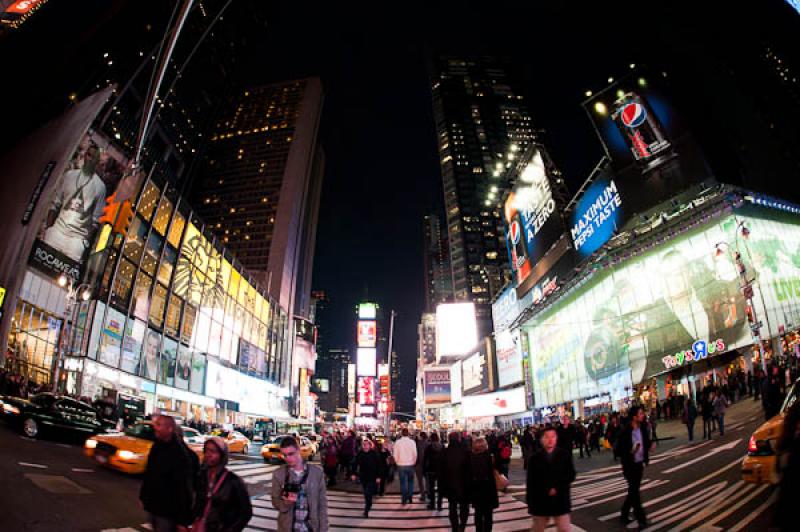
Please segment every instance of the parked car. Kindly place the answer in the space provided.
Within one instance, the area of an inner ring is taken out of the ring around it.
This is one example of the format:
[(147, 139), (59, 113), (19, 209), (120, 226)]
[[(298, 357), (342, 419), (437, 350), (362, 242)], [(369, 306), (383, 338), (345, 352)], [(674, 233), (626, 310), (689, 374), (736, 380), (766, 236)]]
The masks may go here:
[(69, 397), (50, 393), (39, 393), (27, 400), (19, 397), (2, 397), (2, 417), (12, 426), (20, 429), (26, 437), (36, 438), (47, 433), (51, 435), (63, 434), (87, 436), (101, 432), (103, 428), (94, 409), (91, 405), (78, 401)]
[[(135, 424), (121, 433), (96, 435), (86, 440), (84, 447), (84, 454), (100, 465), (129, 474), (140, 474), (145, 471), (150, 451), (156, 439), (152, 421), (144, 421)], [(203, 455), (203, 443), (190, 443), (189, 447), (202, 461)]]
[(760, 426), (753, 433), (748, 444), (748, 452), (742, 462), (741, 470), (742, 478), (745, 482), (760, 484), (777, 484), (780, 478), (778, 468), (778, 452), (777, 445), (783, 434), (784, 417), (787, 411), (800, 397), (800, 379), (790, 389), (778, 414)]

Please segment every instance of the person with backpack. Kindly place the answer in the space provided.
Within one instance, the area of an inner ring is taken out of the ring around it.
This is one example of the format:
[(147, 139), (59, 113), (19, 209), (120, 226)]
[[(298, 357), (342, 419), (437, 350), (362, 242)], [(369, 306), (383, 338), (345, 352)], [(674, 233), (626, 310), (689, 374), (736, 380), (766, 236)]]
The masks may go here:
[(336, 480), (338, 464), (338, 455), (339, 449), (333, 436), (328, 435), (323, 445), (323, 446), (320, 458), (323, 465), (324, 471), (328, 479), (327, 482), (327, 487), (331, 487), (336, 485)]
[(204, 443), (204, 461), (199, 480), (194, 510), (194, 522), (191, 528), (192, 532), (240, 532), (246, 527), (252, 516), (252, 507), (247, 489), (241, 478), (225, 467), (229, 456), (228, 446), (223, 438), (214, 435)]
[(726, 410), (729, 405), (728, 399), (726, 397), (724, 393), (719, 393), (713, 398), (712, 405), (713, 409), (718, 421), (719, 431), (720, 436), (724, 436), (724, 421)]
[(512, 453), (512, 447), (507, 436), (503, 435), (498, 437), (496, 445), (495, 462), (494, 462), (498, 471), (505, 476), (508, 477), (510, 464)]

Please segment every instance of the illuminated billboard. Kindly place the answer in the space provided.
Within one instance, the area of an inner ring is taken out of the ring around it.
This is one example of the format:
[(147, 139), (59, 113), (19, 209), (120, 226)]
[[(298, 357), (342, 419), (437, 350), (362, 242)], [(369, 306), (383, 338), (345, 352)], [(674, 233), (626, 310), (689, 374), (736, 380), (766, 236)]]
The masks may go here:
[(524, 378), (523, 370), (522, 351), (519, 339), (519, 333), (518, 329), (502, 331), (496, 334), (496, 362), (498, 383), (498, 387), (504, 387), (522, 382)]
[(461, 402), (462, 394), (462, 361), (457, 361), (450, 367), (451, 375), (451, 398), (450, 402), (455, 404)]
[(431, 368), (424, 371), (424, 385), (425, 405), (447, 404), (451, 402), (451, 368)]
[(478, 342), (478, 333), (474, 303), (468, 302), (466, 303), (449, 303), (439, 305), (436, 310), (436, 324), (437, 360), (449, 356), (460, 356), (473, 350)]
[(509, 415), (526, 411), (525, 391), (523, 387), (519, 387), (508, 390), (485, 394), (469, 396), (464, 396), (462, 400), (462, 410), (467, 417), (489, 417)]
[(128, 171), (128, 159), (99, 133), (89, 131), (83, 138), (66, 169), (56, 183), (45, 218), (39, 230), (28, 261), (36, 269), (55, 279), (64, 274), (78, 282), (82, 268), (101, 225), (106, 221), (111, 225), (116, 225), (117, 216), (130, 216), (131, 201), (135, 198), (144, 176), (142, 171)]
[(313, 387), (321, 393), (328, 393), (330, 390), (330, 379), (324, 378), (312, 378)]
[(571, 235), (575, 250), (582, 259), (588, 257), (603, 246), (620, 228), (624, 220), (622, 197), (614, 180), (609, 175), (602, 175), (593, 182), (581, 196), (572, 212), (571, 221)]
[(527, 292), (536, 280), (531, 275), (534, 268), (561, 236), (563, 225), (559, 214), (550, 179), (553, 172), (542, 149), (535, 145), (530, 148), (527, 163), (519, 174), (516, 185), (506, 200), (504, 208), (507, 249), (512, 270), (521, 294)]
[(348, 394), (351, 396), (355, 395), (356, 389), (356, 365), (351, 363), (348, 366), (348, 379), (347, 384)]
[(373, 303), (362, 303), (358, 305), (358, 319), (376, 319), (377, 313), (377, 305)]
[(357, 376), (376, 376), (377, 368), (377, 354), (375, 348), (357, 348)]
[(377, 325), (375, 320), (359, 320), (357, 327), (357, 346), (361, 348), (372, 348), (376, 347), (377, 333)]
[(373, 405), (376, 403), (375, 388), (375, 377), (366, 377), (358, 376), (357, 393), (357, 402), (361, 405)]
[(465, 394), (472, 393), (479, 391), (484, 391), (488, 389), (490, 385), (490, 380), (489, 369), (487, 365), (488, 359), (484, 352), (478, 351), (461, 361), (462, 371), (462, 389)]

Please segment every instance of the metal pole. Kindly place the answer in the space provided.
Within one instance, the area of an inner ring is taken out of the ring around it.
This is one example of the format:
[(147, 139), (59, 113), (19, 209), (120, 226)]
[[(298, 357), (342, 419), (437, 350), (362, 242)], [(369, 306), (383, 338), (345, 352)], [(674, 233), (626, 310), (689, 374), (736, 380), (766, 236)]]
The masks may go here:
[[(392, 359), (393, 337), (394, 322), (395, 314), (394, 310), (390, 310), (390, 324), (389, 341), (387, 359), (387, 363), (389, 374), (389, 390), (390, 392), (389, 397), (391, 397), (392, 387), (392, 368), (391, 363)], [(387, 400), (387, 410), (384, 417), (384, 435), (388, 437), (390, 429), (391, 414), (388, 408), (389, 405)]]

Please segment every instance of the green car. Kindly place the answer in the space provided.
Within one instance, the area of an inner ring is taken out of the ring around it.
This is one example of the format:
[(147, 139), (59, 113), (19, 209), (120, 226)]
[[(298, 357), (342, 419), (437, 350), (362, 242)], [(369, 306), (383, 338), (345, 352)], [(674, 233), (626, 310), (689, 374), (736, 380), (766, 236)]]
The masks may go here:
[(17, 397), (2, 397), (2, 416), (8, 424), (21, 430), (26, 437), (36, 438), (45, 433), (52, 435), (77, 435), (88, 436), (102, 431), (102, 426), (92, 406), (66, 396), (62, 396), (51, 393), (39, 393), (27, 400)]

